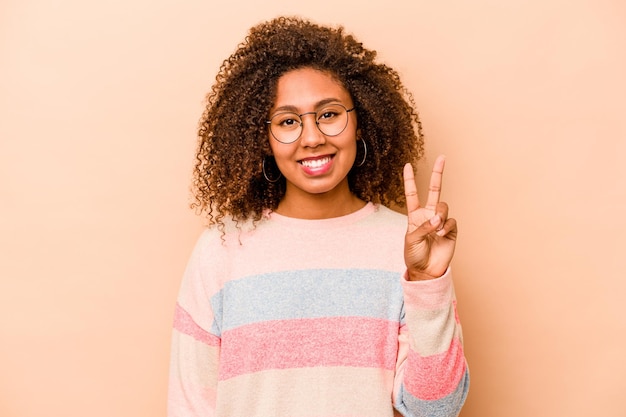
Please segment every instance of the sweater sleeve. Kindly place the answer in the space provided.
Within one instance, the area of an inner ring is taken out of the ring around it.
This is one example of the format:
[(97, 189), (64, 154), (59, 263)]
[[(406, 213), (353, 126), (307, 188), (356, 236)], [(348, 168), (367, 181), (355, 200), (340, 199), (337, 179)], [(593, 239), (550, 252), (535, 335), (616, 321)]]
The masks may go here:
[(400, 329), (398, 362), (394, 390), (394, 401), (396, 409), (405, 416), (453, 417), (459, 414), (469, 389), (469, 372), (464, 354), (461, 327), (456, 309), (456, 302), (450, 268), (442, 277), (427, 281), (408, 281), (405, 275), (402, 279), (405, 307), (405, 321)]
[(214, 324), (214, 315), (211, 303), (211, 294), (206, 287), (207, 259), (202, 237), (193, 251), (182, 280), (175, 309), (172, 335), (168, 397), (168, 417), (210, 417), (215, 415), (218, 364), (220, 351), (220, 336), (218, 327)]

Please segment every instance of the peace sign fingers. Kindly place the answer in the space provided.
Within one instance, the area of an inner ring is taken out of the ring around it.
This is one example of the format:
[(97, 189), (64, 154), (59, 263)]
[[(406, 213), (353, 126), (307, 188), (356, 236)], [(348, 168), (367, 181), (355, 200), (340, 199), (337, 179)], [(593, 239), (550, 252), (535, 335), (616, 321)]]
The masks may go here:
[(445, 156), (439, 156), (435, 161), (430, 179), (426, 206), (420, 206), (413, 170), (410, 164), (406, 164), (404, 168), (404, 182), (408, 222), (408, 228), (405, 236), (404, 257), (410, 280), (432, 279), (441, 276), (448, 268), (454, 252), (457, 233), (457, 225), (455, 220), (448, 217), (448, 204), (440, 201), (445, 160)]
[[(443, 172), (445, 167), (445, 156), (439, 155), (434, 164), (429, 185), (429, 189), (427, 201), (425, 208), (434, 212), (440, 200), (442, 185)], [(411, 164), (407, 163), (404, 167), (404, 187), (407, 209), (409, 213), (414, 211), (420, 208), (419, 198), (415, 181), (414, 174)]]

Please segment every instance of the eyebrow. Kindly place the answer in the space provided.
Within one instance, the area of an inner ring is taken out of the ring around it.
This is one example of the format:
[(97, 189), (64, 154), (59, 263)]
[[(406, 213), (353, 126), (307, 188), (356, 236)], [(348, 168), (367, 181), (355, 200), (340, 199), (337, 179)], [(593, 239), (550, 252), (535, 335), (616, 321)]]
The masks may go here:
[[(276, 108), (269, 114), (275, 114), (279, 112), (285, 112), (287, 111), (297, 113), (300, 111), (296, 106), (292, 105), (285, 105)], [(318, 108), (331, 103), (336, 103), (340, 104), (345, 105), (340, 99), (336, 98), (327, 98), (320, 101), (315, 104), (314, 109), (318, 109)]]

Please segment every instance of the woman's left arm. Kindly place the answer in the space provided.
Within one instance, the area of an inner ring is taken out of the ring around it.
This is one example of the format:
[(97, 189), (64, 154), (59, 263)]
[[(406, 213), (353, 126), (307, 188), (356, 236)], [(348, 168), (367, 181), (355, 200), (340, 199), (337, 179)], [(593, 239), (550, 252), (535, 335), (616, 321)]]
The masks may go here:
[(405, 241), (404, 255), (407, 271), (402, 282), (405, 307), (405, 322), (401, 329), (399, 338), (400, 342), (394, 399), (395, 407), (406, 416), (425, 416), (448, 417), (458, 415), (465, 400), (469, 389), (469, 373), (463, 349), (461, 325), (458, 316), (450, 266), (456, 244), (457, 228), (456, 220), (448, 217), (448, 205), (440, 201), (442, 178), (446, 158), (440, 156), (435, 162), (430, 182), (427, 202), (424, 208), (420, 206), (412, 167), (409, 163), (403, 168), (408, 215), (408, 225)]

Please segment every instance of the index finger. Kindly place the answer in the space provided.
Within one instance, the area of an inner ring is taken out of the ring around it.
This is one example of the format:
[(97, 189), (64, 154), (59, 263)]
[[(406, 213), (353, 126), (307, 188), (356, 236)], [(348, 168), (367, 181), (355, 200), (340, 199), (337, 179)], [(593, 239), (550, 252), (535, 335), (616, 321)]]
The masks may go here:
[(419, 203), (419, 199), (417, 191), (417, 188), (414, 177), (414, 172), (411, 164), (407, 163), (404, 167), (403, 175), (404, 179), (404, 189), (406, 201), (407, 210), (409, 213), (416, 210), (420, 207)]
[(441, 191), (442, 185), (442, 180), (445, 164), (445, 156), (440, 154), (437, 158), (434, 164), (429, 185), (429, 191), (427, 201), (426, 208), (434, 210), (439, 202), (440, 198)]

